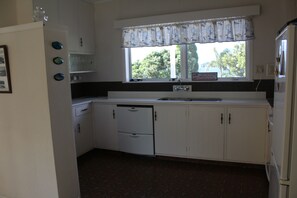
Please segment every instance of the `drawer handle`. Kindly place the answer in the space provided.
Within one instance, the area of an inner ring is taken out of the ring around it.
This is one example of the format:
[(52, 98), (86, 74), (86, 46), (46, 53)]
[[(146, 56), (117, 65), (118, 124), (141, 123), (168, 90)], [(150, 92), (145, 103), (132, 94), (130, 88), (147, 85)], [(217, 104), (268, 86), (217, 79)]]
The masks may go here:
[(84, 112), (88, 110), (88, 108), (84, 109), (82, 109), (81, 112)]
[(133, 112), (137, 112), (138, 110), (133, 108), (132, 109), (128, 109), (128, 111)]
[(130, 137), (134, 138), (138, 138), (139, 136), (135, 134), (131, 134)]

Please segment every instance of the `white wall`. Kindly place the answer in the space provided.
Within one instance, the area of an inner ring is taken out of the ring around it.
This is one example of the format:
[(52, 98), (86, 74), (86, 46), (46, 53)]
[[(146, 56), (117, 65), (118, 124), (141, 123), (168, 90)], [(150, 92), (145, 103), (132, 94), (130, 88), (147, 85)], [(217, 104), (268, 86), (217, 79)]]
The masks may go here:
[[(12, 90), (12, 94), (0, 94), (0, 169), (0, 196), (12, 198), (53, 197), (58, 197), (57, 185), (53, 151), (53, 144), (51, 134), (51, 126), (49, 114), (49, 110), (47, 90), (47, 84), (44, 78), (46, 75), (46, 68), (39, 65), (45, 65), (43, 42), (42, 28), (31, 31), (23, 30), (19, 32), (13, 32), (0, 29), (0, 43), (8, 46), (11, 76)], [(27, 45), (28, 48), (22, 47)]]
[(16, 1), (14, 0), (1, 0), (0, 13), (0, 27), (4, 27), (13, 25), (17, 23), (16, 8)]
[[(44, 25), (40, 22), (6, 28), (0, 28), (0, 41), (1, 45), (7, 45), (9, 58), (11, 75), (12, 93), (0, 93), (0, 189), (0, 197), (17, 198), (71, 198), (79, 198), (79, 188), (73, 130), (72, 125), (71, 99), (67, 56), (66, 34), (61, 34), (61, 28), (57, 30), (44, 30)], [(63, 49), (58, 51), (53, 49), (50, 45), (53, 40), (58, 40), (66, 45)], [(52, 63), (52, 59), (57, 56), (61, 56), (66, 60), (64, 64), (57, 66)], [(59, 72), (66, 74), (64, 81), (55, 81), (52, 76)]]
[(274, 39), (279, 28), (287, 21), (294, 17), (295, 0), (249, 0), (245, 1), (241, 0), (227, 0), (223, 1), (213, 0), (204, 1), (200, 0), (112, 0), (95, 4), (95, 17), (96, 39), (96, 63), (98, 71), (93, 77), (91, 81), (122, 81), (124, 64), (123, 57), (123, 50), (120, 48), (121, 44), (121, 31), (113, 28), (113, 24), (114, 20), (141, 17), (165, 14), (181, 12), (202, 10), (223, 8), (249, 5), (260, 4), (261, 6), (261, 15), (254, 18), (254, 26), (256, 39), (254, 40), (253, 61), (253, 66), (258, 65), (274, 64)]
[(1, 0), (0, 9), (0, 27), (4, 27), (27, 23), (32, 22), (33, 5), (32, 0)]

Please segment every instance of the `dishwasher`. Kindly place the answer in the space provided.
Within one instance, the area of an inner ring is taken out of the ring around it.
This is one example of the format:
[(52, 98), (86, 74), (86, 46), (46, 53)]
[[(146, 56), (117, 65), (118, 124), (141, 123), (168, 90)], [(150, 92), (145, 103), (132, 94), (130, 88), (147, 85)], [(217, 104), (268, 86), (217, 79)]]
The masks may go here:
[(154, 155), (154, 141), (153, 118), (153, 107), (151, 106), (117, 105), (117, 123), (119, 150), (123, 152), (136, 154), (147, 155)]

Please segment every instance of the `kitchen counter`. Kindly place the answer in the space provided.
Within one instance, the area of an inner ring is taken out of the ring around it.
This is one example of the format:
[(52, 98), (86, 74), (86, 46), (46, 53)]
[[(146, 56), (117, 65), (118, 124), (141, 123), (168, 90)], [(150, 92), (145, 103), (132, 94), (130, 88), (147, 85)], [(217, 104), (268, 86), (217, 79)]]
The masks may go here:
[(106, 101), (107, 97), (84, 97), (82, 98), (78, 98), (72, 99), (72, 106), (76, 106), (78, 105), (90, 103), (94, 101), (95, 100), (101, 99), (103, 100), (105, 99)]
[(113, 104), (134, 105), (149, 105), (162, 104), (191, 105), (223, 105), (260, 106), (268, 107), (269, 104), (264, 95), (259, 92), (249, 92), (245, 93), (241, 92), (213, 92), (209, 93), (201, 92), (197, 93), (193, 92), (189, 93), (183, 93), (183, 95), (178, 95), (181, 98), (187, 98), (191, 97), (200, 98), (222, 98), (222, 101), (192, 101), (170, 100), (158, 100), (158, 98), (167, 97), (172, 97), (177, 96), (178, 93), (168, 92), (110, 92), (108, 97), (79, 98), (72, 101), (72, 106), (93, 102)]
[(259, 106), (269, 106), (269, 104), (265, 99), (261, 99), (255, 100), (256, 99), (238, 100), (239, 99), (234, 100), (228, 99), (224, 99), (221, 101), (177, 101), (175, 100), (171, 101), (165, 100), (167, 101), (155, 99), (135, 98), (107, 98), (103, 99), (101, 98), (97, 98), (92, 101), (94, 102), (106, 103), (113, 104), (122, 104), (133, 105), (131, 104), (138, 105), (145, 105), (166, 104), (170, 104), (185, 105), (189, 105), (193, 104), (194, 105), (238, 105)]

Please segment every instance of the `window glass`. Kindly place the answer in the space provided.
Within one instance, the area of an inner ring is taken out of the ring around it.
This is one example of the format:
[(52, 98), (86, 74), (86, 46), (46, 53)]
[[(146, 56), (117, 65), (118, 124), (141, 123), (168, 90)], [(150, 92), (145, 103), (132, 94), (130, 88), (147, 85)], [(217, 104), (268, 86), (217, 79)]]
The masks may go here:
[(171, 79), (182, 79), (191, 80), (192, 72), (217, 72), (219, 80), (230, 79), (246, 79), (248, 71), (247, 56), (247, 41), (241, 41), (239, 42), (230, 42), (214, 43), (177, 45), (157, 47), (150, 47), (132, 48), (126, 51), (130, 60), (127, 69), (130, 74), (130, 79), (155, 80), (167, 81)]
[(174, 46), (154, 47), (131, 48), (131, 67), (132, 79), (168, 79), (172, 78), (181, 77), (180, 70), (180, 50), (178, 46), (172, 45)]
[(240, 42), (228, 42), (218, 43), (196, 44), (192, 44), (188, 46), (187, 58), (189, 71), (188, 75), (190, 78), (192, 72), (198, 71), (199, 72), (217, 72), (219, 78), (245, 78), (247, 74), (246, 67), (246, 41)]

